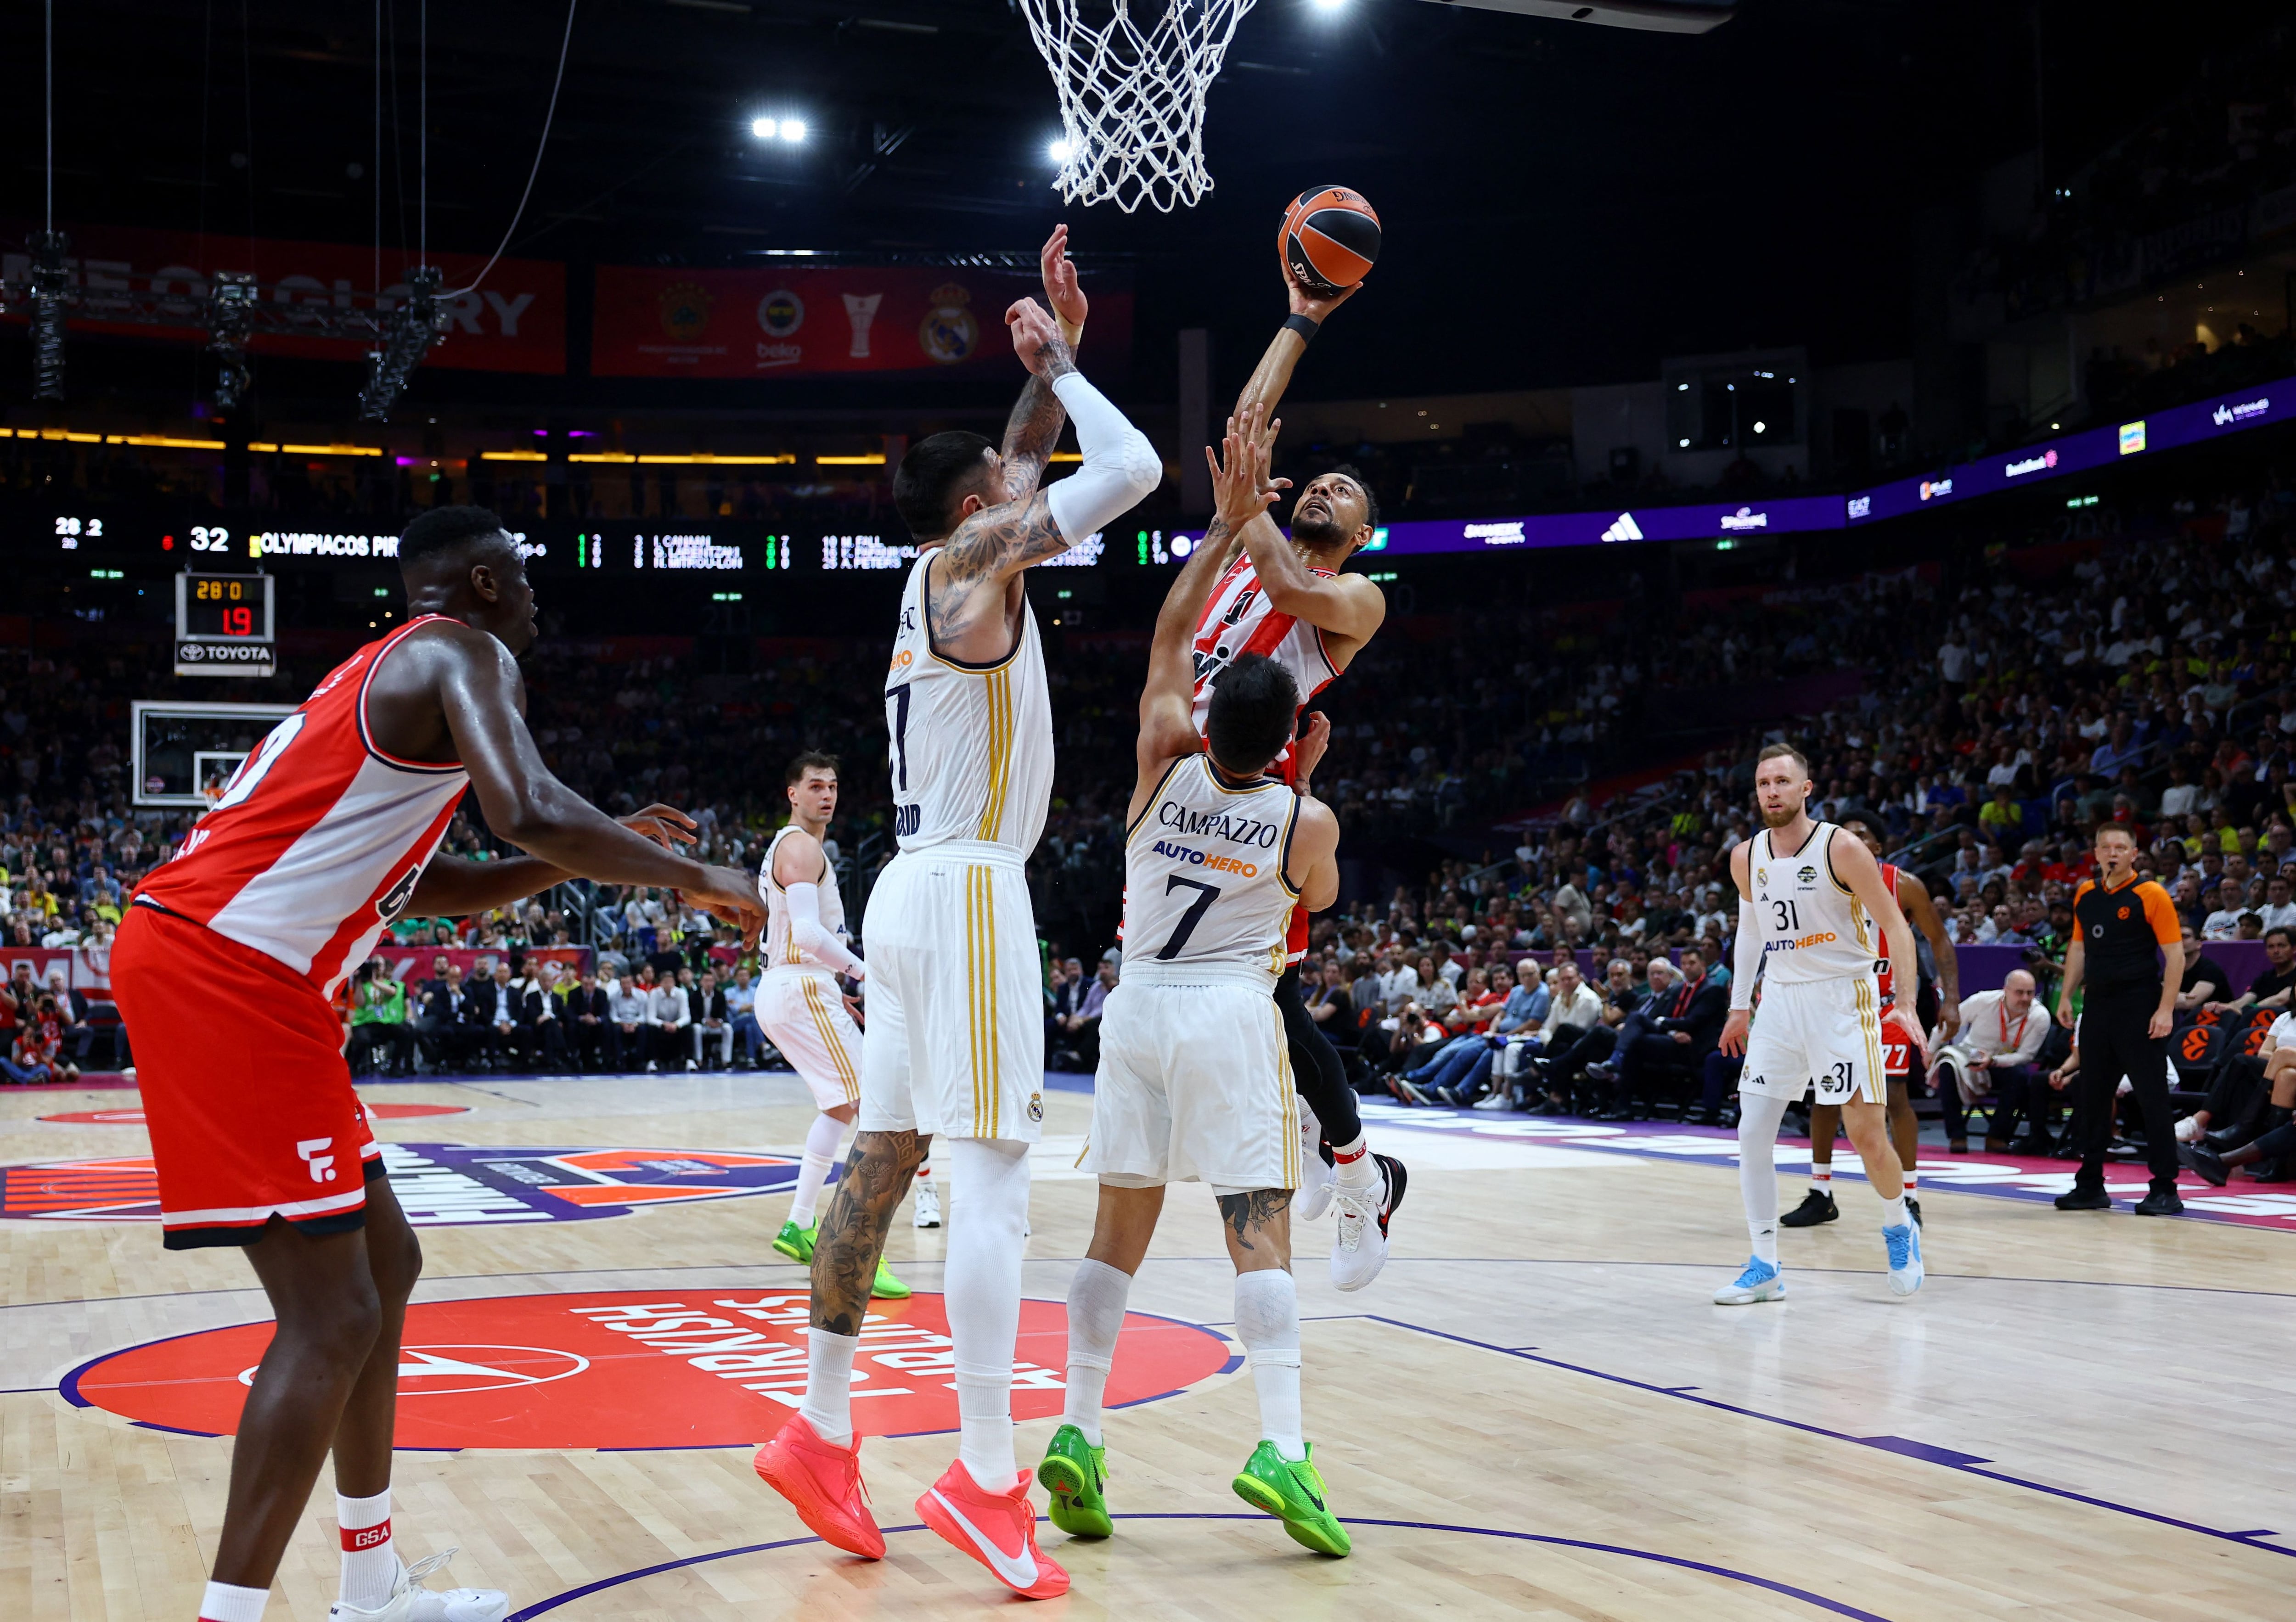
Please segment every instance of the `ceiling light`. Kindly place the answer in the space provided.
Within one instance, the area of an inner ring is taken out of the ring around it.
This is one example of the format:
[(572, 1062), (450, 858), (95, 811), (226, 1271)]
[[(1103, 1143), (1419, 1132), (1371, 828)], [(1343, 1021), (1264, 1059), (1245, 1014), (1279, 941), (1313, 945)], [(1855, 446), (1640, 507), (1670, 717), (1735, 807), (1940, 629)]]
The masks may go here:
[(1688, 448), (1691, 443), (1690, 439), (1685, 438), (1678, 440), (1678, 448)]
[(1758, 420), (1753, 425), (1753, 431), (1758, 434), (1766, 432), (1766, 422)]
[(1074, 155), (1073, 144), (1065, 138), (1057, 138), (1050, 143), (1046, 150), (1049, 160), (1056, 165), (1066, 166)]
[(1312, 0), (1317, 10), (1333, 12), (1342, 9), (1347, 0)]
[(753, 137), (762, 140), (776, 139), (779, 134), (779, 121), (771, 118), (758, 118), (751, 122), (750, 130)]
[(804, 120), (798, 119), (785, 119), (781, 121), (780, 138), (785, 142), (793, 143), (802, 143), (808, 136), (808, 127)]

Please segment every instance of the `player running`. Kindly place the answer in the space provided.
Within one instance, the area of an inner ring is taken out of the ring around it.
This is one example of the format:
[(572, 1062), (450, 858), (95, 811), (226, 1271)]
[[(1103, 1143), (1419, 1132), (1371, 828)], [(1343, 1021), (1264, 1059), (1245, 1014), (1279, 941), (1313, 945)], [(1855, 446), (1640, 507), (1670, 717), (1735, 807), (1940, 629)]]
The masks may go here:
[[(1009, 422), (1003, 455), (977, 434), (938, 433), (913, 447), (895, 477), (894, 497), (922, 551), (905, 586), (885, 694), (898, 852), (876, 881), (869, 906), (870, 994), (857, 1143), (816, 1239), (808, 1388), (803, 1406), (757, 1454), (756, 1468), (817, 1535), (847, 1552), (881, 1559), (886, 1544), (863, 1497), (850, 1402), (851, 1369), (888, 1225), (933, 1135), (951, 1139), (946, 1169), (963, 1192), (950, 1206), (945, 1287), (961, 1422), (959, 1457), (916, 1503), (927, 1525), (1026, 1598), (1066, 1593), (1069, 1575), (1037, 1549), (1029, 1473), (1016, 1467), (1010, 1397), (1028, 1208), (1028, 1149), (1041, 1135), (1044, 1030), (1035, 927), (1023, 866), (1050, 807), (1054, 744), (1043, 648), (1023, 588), (1023, 570), (1078, 544), (1134, 505), (1160, 482), (1161, 464), (1148, 441), (1078, 371), (1069, 341), (1032, 299), (1006, 312), (1017, 351), (1033, 376)], [(1080, 329), (1085, 313), (1060, 229), (1045, 249), (1046, 290), (1065, 321)], [(1083, 463), (1047, 491), (1035, 488), (1063, 418), (1075, 419)]]
[[(417, 517), (398, 545), (410, 618), (336, 668), (246, 758), (210, 811), (135, 893), (113, 946), (113, 991), (136, 1051), (168, 1249), (236, 1244), (245, 1249), (278, 1320), (237, 1426), (228, 1498), (200, 1615), (207, 1622), (258, 1622), (283, 1552), (332, 1450), (343, 1553), (334, 1622), (501, 1622), (508, 1605), (500, 1592), (421, 1586), (445, 1557), (403, 1565), (390, 1531), (391, 1453), (402, 1318), (422, 1258), (351, 1082), (331, 995), (400, 914), (463, 916), (498, 907), (573, 878), (668, 889), (755, 933), (763, 918), (747, 874), (699, 864), (667, 848), (693, 824), (660, 805), (617, 823), (561, 784), (546, 767), (523, 718), (526, 699), (516, 660), (536, 640), (535, 600), (518, 547), (488, 511), (447, 506)], [(530, 854), (480, 863), (434, 854), (466, 789), (494, 831)]]
[[(1069, 1289), (1067, 1394), (1063, 1420), (1039, 1469), (1055, 1524), (1076, 1536), (1109, 1536), (1101, 1405), (1133, 1280), (1154, 1232), (1168, 1183), (1202, 1180), (1216, 1192), (1234, 1274), (1235, 1320), (1259, 1391), (1262, 1438), (1232, 1484), (1239, 1496), (1283, 1521), (1293, 1539), (1325, 1555), (1351, 1550), (1301, 1435), (1300, 1318), (1290, 1261), (1290, 1201), (1301, 1176), (1303, 1149), (1284, 1029), (1268, 998), (1284, 966), (1286, 920), (1296, 905), (1318, 911), (1337, 897), (1337, 823), (1329, 808), (1266, 771), (1293, 737), (1299, 691), (1282, 664), (1251, 652), (1231, 661), (1216, 684), (1201, 737), (1193, 717), (1188, 634), (1215, 577), (1216, 554), (1207, 546), (1181, 570), (1159, 616), (1140, 705), (1136, 781), (1128, 815), (1125, 975), (1107, 1002), (1085, 1167), (1100, 1177), (1093, 1241)], [(1230, 425), (1216, 474), (1222, 518), (1239, 527), (1276, 497), (1263, 476), (1273, 432), (1256, 406)], [(1296, 750), (1306, 767), (1321, 753), (1329, 726), (1319, 716)]]
[[(866, 964), (845, 946), (844, 914), (836, 876), (821, 845), (840, 794), (835, 757), (809, 750), (791, 761), (785, 781), (792, 818), (771, 840), (760, 867), (758, 888), (766, 904), (767, 923), (755, 1012), (760, 1028), (809, 1087), (820, 1111), (808, 1135), (790, 1213), (772, 1248), (796, 1261), (811, 1264), (816, 1241), (815, 1210), (848, 1125), (857, 1114), (860, 1094), (862, 1038), (837, 977), (864, 980)], [(911, 1292), (880, 1259), (870, 1292), (874, 1298), (906, 1299)]]
[[(1882, 1049), (1886, 1071), (1890, 1134), (1900, 1164), (1906, 1209), (1917, 1227), (1923, 1223), (1918, 1191), (1919, 1124), (1911, 1101), (1910, 1082), (1916, 1072), (1926, 1074), (1929, 1046), (1927, 1017), (1934, 1010), (1939, 1020), (1936, 1037), (1940, 1044), (1951, 1042), (1960, 1025), (1957, 955), (1923, 881), (1895, 864), (1880, 861), (1883, 848), (1878, 829), (1865, 815), (1851, 813), (1838, 824), (1862, 841), (1877, 861), (1884, 885), (1911, 923), (1930, 944), (1936, 979), (1924, 970), (1915, 998), (1906, 1006), (1897, 1004), (1893, 979), (1886, 966), (1879, 968), (1878, 987), (1882, 1012)], [(1837, 1220), (1838, 1213), (1832, 1190), (1832, 1158), (1841, 1112), (1839, 1105), (1819, 1102), (1811, 1107), (1812, 1183), (1801, 1205), (1781, 1218), (1781, 1226), (1800, 1228)]]
[[(1784, 1298), (1777, 1256), (1778, 1191), (1774, 1161), (1777, 1129), (1786, 1110), (1814, 1081), (1819, 1102), (1839, 1105), (1870, 1183), (1882, 1200), (1890, 1290), (1902, 1297), (1919, 1290), (1923, 1275), (1919, 1233), (1905, 1207), (1898, 1166), (1888, 1139), (1876, 947), (1885, 952), (1889, 971), (1913, 984), (1918, 972), (1912, 933), (1867, 848), (1833, 824), (1812, 822), (1806, 808), (1811, 787), (1807, 759), (1791, 744), (1766, 745), (1758, 758), (1754, 790), (1764, 828), (1730, 850), (1731, 871), (1740, 893), (1731, 1010), (1719, 1041), (1722, 1053), (1746, 1056), (1741, 1082), (1740, 1179), (1753, 1254), (1739, 1277), (1713, 1296), (1718, 1305), (1743, 1305)], [(1760, 1018), (1748, 1029), (1758, 972), (1763, 980)]]
[[(1342, 672), (1384, 621), (1385, 596), (1369, 578), (1342, 572), (1348, 558), (1373, 540), (1379, 521), (1375, 500), (1362, 475), (1344, 466), (1311, 479), (1294, 505), (1289, 540), (1265, 512), (1234, 533), (1216, 520), (1203, 545), (1222, 569), (1199, 618), (1193, 643), (1193, 717), (1201, 732), (1218, 676), (1244, 655), (1272, 658), (1292, 676), (1302, 708)], [(1298, 1214), (1313, 1221), (1336, 1199), (1339, 1209), (1329, 1270), (1338, 1289), (1357, 1290), (1375, 1279), (1388, 1255), (1390, 1221), (1405, 1192), (1401, 1163), (1370, 1152), (1353, 1089), (1337, 1052), (1308, 1013), (1300, 996), (1299, 965), (1308, 946), (1308, 914), (1296, 910), (1287, 933), (1287, 966), (1274, 992), (1291, 1047), (1295, 1084), (1310, 1108), (1302, 1126), (1312, 1158)], [(1272, 414), (1309, 341), (1355, 287), (1324, 299), (1308, 295), (1279, 254), (1292, 309), (1238, 398), (1234, 422), (1254, 410)], [(1269, 769), (1306, 794), (1289, 740)]]

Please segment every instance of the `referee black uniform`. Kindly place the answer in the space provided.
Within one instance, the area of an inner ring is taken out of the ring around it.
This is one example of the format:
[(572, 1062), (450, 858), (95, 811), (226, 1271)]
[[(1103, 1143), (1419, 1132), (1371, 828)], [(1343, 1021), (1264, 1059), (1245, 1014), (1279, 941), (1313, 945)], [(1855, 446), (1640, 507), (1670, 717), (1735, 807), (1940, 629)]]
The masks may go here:
[(2113, 1102), (2121, 1079), (2128, 1079), (2143, 1110), (2152, 1189), (2174, 1189), (2179, 1167), (2167, 1078), (2169, 1041), (2149, 1036), (2149, 1025), (2160, 1007), (2163, 983), (2158, 950), (2181, 943), (2181, 925), (2170, 898), (2161, 884), (2133, 877), (2116, 889), (2086, 880), (2078, 888), (2072, 905), (2083, 953), (2082, 984), (2087, 992), (2077, 1030), (2079, 1062), (2073, 1136), (2082, 1156), (2074, 1192), (2100, 1194)]

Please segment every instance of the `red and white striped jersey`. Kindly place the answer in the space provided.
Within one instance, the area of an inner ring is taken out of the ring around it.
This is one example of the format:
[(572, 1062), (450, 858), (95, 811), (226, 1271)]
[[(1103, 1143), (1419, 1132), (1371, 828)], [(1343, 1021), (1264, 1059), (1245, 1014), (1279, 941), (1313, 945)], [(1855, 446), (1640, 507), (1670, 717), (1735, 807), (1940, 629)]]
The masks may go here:
[[(1301, 708), (1341, 673), (1328, 655), (1321, 628), (1274, 610), (1261, 588), (1248, 553), (1241, 553), (1222, 577), (1201, 615), (1193, 644), (1193, 721), (1200, 735), (1204, 728), (1212, 687), (1219, 675), (1244, 654), (1259, 654), (1275, 659), (1290, 672), (1298, 689)], [(1289, 743), (1267, 771), (1289, 783), (1294, 777), (1293, 757)], [(1335, 571), (1316, 569), (1311, 572), (1329, 578)]]
[(327, 995), (367, 956), (381, 934), (405, 907), (470, 781), (463, 766), (401, 760), (379, 749), (365, 725), (366, 691), (384, 656), (406, 635), (440, 616), (422, 616), (361, 649), (337, 668), (250, 754), (214, 806), (187, 837), (173, 859), (152, 870), (135, 896), (279, 960)]
[[(1329, 656), (1321, 628), (1275, 610), (1259, 585), (1249, 553), (1240, 553), (1221, 578), (1201, 615), (1193, 646), (1193, 723), (1200, 735), (1204, 732), (1212, 688), (1218, 676), (1246, 653), (1273, 658), (1291, 673), (1300, 695), (1300, 710), (1341, 673)], [(1305, 907), (1294, 905), (1287, 931), (1288, 963), (1296, 963), (1303, 958), (1309, 940), (1309, 919)], [(1296, 760), (1290, 741), (1266, 771), (1288, 785), (1296, 780)], [(1330, 578), (1336, 571), (1313, 569), (1315, 574)]]

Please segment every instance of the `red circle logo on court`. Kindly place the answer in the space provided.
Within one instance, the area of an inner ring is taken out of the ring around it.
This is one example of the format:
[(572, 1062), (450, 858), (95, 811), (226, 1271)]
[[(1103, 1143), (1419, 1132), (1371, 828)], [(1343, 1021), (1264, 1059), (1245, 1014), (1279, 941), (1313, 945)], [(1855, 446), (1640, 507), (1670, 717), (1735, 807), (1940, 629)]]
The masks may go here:
[[(365, 1107), (369, 1116), (375, 1119), (398, 1119), (432, 1117), (468, 1112), (468, 1106), (414, 1102), (368, 1102)], [(145, 1113), (140, 1108), (68, 1112), (40, 1116), (38, 1120), (67, 1124), (107, 1124), (140, 1126), (145, 1124)]]
[[(802, 1399), (807, 1364), (808, 1293), (667, 1290), (530, 1295), (418, 1304), (408, 1308), (400, 1360), (396, 1443), (409, 1448), (671, 1448), (755, 1444), (775, 1432)], [(205, 1435), (231, 1434), (274, 1326), (267, 1322), (204, 1331), (107, 1354), (77, 1369), (61, 1385), (66, 1398), (146, 1424)], [(906, 1301), (873, 1303), (854, 1370), (853, 1413), (861, 1434), (902, 1436), (957, 1429), (953, 1350), (942, 1296), (920, 1292)], [(1128, 1313), (1104, 1400), (1111, 1408), (1167, 1397), (1235, 1364), (1229, 1343), (1212, 1331), (1188, 1323)], [(1013, 1401), (1017, 1420), (1055, 1416), (1063, 1406), (1066, 1325), (1061, 1303), (1022, 1301)]]

